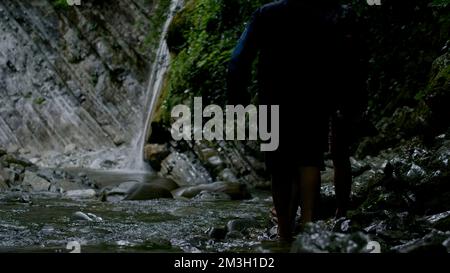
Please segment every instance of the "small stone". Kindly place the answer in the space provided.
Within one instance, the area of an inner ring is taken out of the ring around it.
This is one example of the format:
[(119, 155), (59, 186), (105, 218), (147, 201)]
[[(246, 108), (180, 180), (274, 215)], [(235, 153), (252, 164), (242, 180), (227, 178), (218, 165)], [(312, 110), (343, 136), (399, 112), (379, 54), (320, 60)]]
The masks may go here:
[(49, 189), (50, 192), (55, 193), (59, 193), (59, 194), (64, 192), (64, 190), (62, 188), (58, 187), (55, 185), (51, 185)]
[(160, 170), (161, 168), (161, 163), (170, 153), (170, 151), (167, 145), (157, 144), (149, 144), (145, 146), (144, 151), (144, 159), (149, 162), (152, 167), (156, 170)]
[(449, 252), (450, 254), (450, 238), (446, 240), (441, 244), (447, 249), (448, 254)]
[(19, 154), (24, 155), (26, 155), (30, 153), (30, 150), (26, 148), (21, 148), (18, 150)]
[(14, 170), (15, 172), (20, 174), (24, 172), (25, 171), (25, 167), (24, 166), (13, 163), (11, 163), (9, 167), (9, 168)]
[(40, 192), (41, 191), (48, 191), (51, 184), (46, 180), (40, 177), (36, 174), (32, 172), (26, 170), (22, 185), (25, 190), (32, 191)]
[(0, 202), (9, 203), (32, 204), (31, 199), (29, 195), (25, 193), (19, 192), (9, 192), (4, 196), (0, 196)]
[(94, 221), (93, 219), (86, 214), (82, 212), (78, 211), (79, 212), (75, 212), (73, 216), (75, 220), (88, 221)]
[(450, 217), (450, 211), (446, 211), (441, 213), (429, 216), (425, 218), (426, 221), (433, 225), (442, 220), (446, 218)]
[(64, 152), (66, 155), (71, 153), (75, 151), (77, 147), (75, 144), (69, 144), (65, 147)]
[(125, 141), (123, 137), (123, 136), (118, 135), (113, 139), (113, 143), (117, 146), (120, 146), (125, 143)]
[(36, 164), (40, 162), (41, 159), (36, 157), (35, 158), (31, 158), (30, 161), (32, 164)]
[(18, 152), (19, 148), (17, 145), (11, 145), (7, 148), (7, 152), (8, 154), (12, 154)]
[(66, 192), (65, 194), (67, 197), (74, 198), (78, 198), (82, 199), (87, 198), (94, 198), (96, 195), (96, 191), (92, 189), (87, 189), (85, 190), (71, 190)]
[(227, 223), (227, 228), (229, 232), (234, 231), (243, 232), (250, 228), (258, 227), (258, 223), (253, 219), (234, 219), (236, 220), (232, 220)]
[(231, 200), (231, 197), (225, 193), (221, 192), (216, 192), (202, 191), (193, 198), (197, 200), (208, 201), (227, 200)]
[(61, 189), (64, 191), (81, 190), (86, 189), (86, 187), (77, 183), (72, 182), (67, 180), (59, 180), (61, 181), (57, 181), (55, 184), (56, 187)]
[(54, 233), (55, 229), (53, 226), (45, 225), (47, 226), (44, 226), (41, 230), (42, 233), (45, 234), (49, 235), (53, 233)]
[(88, 216), (92, 219), (97, 222), (100, 222), (104, 220), (100, 217), (92, 213), (87, 213), (87, 217)]
[(227, 233), (227, 231), (225, 228), (219, 227), (213, 227), (208, 230), (208, 236), (213, 239), (218, 240), (222, 240), (226, 237)]
[(106, 168), (109, 169), (114, 167), (117, 166), (117, 162), (112, 160), (107, 159), (107, 160), (102, 161), (100, 165), (102, 168)]
[(215, 166), (219, 166), (223, 164), (224, 163), (222, 159), (218, 156), (211, 156), (213, 157), (209, 157), (208, 160), (207, 160), (210, 165)]
[(105, 189), (101, 194), (101, 199), (102, 201), (111, 202), (117, 202), (121, 201), (127, 197), (131, 190), (139, 184), (139, 182), (132, 181), (130, 182), (126, 182), (122, 183), (116, 187), (115, 187), (111, 189)]
[(10, 186), (15, 186), (20, 184), (21, 183), (19, 174), (13, 170), (9, 169), (4, 169), (3, 177), (5, 178), (5, 182)]
[(413, 163), (410, 169), (407, 173), (407, 177), (413, 179), (422, 177), (426, 174), (424, 170), (419, 166)]
[(278, 234), (278, 225), (275, 225), (273, 226), (269, 229), (268, 234), (269, 238), (276, 238)]
[(228, 182), (232, 182), (234, 183), (238, 182), (238, 180), (236, 176), (231, 169), (227, 168), (226, 168), (220, 172), (218, 176), (222, 181)]

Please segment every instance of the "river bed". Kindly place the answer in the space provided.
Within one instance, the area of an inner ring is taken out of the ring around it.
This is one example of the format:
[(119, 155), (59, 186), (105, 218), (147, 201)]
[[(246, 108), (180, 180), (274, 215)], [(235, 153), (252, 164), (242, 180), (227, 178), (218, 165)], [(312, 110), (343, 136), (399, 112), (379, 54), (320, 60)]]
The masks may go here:
[[(31, 199), (24, 202), (12, 202), (7, 193), (0, 193), (0, 252), (70, 252), (65, 248), (69, 242), (75, 242), (80, 244), (82, 252), (264, 252), (267, 244), (261, 243), (267, 240), (268, 214), (271, 202), (268, 192), (258, 192), (253, 194), (253, 199), (245, 201), (216, 200), (212, 201), (199, 199), (185, 200), (163, 199), (144, 201), (123, 201), (114, 203), (102, 202), (96, 199), (72, 199), (53, 193), (27, 195)], [(232, 238), (221, 240), (213, 240), (208, 234), (211, 228), (224, 227), (233, 219), (249, 219), (255, 222), (245, 231), (243, 238)], [(76, 212), (91, 213), (102, 219), (97, 221), (82, 220), (75, 216)]]

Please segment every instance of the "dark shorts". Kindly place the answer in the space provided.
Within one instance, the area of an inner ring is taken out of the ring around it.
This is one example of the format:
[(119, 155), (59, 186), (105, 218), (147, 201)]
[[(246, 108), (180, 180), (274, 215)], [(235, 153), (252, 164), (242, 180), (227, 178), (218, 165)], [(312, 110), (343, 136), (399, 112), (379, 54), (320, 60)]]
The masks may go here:
[(280, 145), (278, 151), (266, 152), (265, 156), (266, 162), (266, 166), (269, 172), (285, 171), (288, 168), (299, 167), (317, 167), (324, 168), (324, 154), (328, 149), (328, 127), (323, 128), (320, 130), (317, 128), (313, 128), (316, 130), (311, 130), (311, 128), (305, 127), (304, 132), (297, 132), (294, 130), (286, 137), (287, 132), (281, 131), (280, 138)]
[(292, 168), (301, 167), (320, 167), (323, 171), (325, 167), (324, 158), (324, 153), (330, 152), (333, 160), (343, 157), (349, 157), (349, 126), (345, 121), (334, 115), (326, 119), (316, 120), (308, 126), (301, 127), (304, 132), (300, 130), (292, 130), (290, 135), (283, 139), (280, 135), (280, 146), (278, 150), (273, 152), (266, 152), (265, 156), (266, 166), (269, 173), (284, 172)]
[(290, 169), (298, 167), (318, 167), (322, 169), (325, 167), (324, 160), (324, 152), (319, 150), (304, 150), (294, 154), (283, 153), (273, 152), (267, 152), (265, 155), (266, 167), (269, 173), (284, 172)]

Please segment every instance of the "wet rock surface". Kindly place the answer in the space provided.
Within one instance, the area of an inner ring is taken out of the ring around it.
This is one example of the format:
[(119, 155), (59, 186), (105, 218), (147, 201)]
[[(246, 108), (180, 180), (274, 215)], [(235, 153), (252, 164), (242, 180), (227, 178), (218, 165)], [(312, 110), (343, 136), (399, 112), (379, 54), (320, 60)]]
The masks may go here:
[[(158, 39), (159, 31), (164, 20), (163, 11), (159, 11), (161, 18), (158, 24), (150, 18), (156, 10), (165, 6), (158, 0), (149, 2), (145, 0), (129, 1), (88, 1), (80, 6), (60, 8), (52, 0), (30, 1), (9, 0), (0, 2), (0, 87), (2, 91), (0, 95), (0, 145), (5, 147), (9, 151), (18, 151), (44, 166), (70, 165), (81, 166), (89, 166), (93, 163), (91, 158), (86, 157), (88, 153), (102, 150), (108, 155), (109, 149), (126, 148), (140, 132), (145, 113), (145, 100), (148, 81), (157, 48), (147, 37), (151, 32)], [(84, 155), (86, 159), (72, 162), (74, 154)], [(119, 154), (125, 154), (130, 151), (122, 150)]]

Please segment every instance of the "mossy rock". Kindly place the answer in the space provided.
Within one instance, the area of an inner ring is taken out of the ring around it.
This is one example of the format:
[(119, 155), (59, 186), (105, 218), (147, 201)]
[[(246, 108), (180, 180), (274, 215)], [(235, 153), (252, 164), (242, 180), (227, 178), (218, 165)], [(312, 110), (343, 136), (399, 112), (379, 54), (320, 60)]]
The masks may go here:
[(1, 148), (0, 149), (0, 157), (1, 157), (6, 154), (7, 154), (7, 151), (5, 149)]
[(16, 164), (23, 167), (30, 167), (34, 165), (26, 159), (21, 159), (8, 154), (7, 154), (0, 158), (0, 161), (5, 163), (8, 165), (12, 164)]
[(129, 191), (125, 199), (126, 200), (150, 200), (155, 199), (166, 198), (170, 199), (173, 198), (171, 191), (175, 190), (179, 187), (177, 183), (173, 180), (159, 177), (155, 177), (151, 182), (139, 183), (132, 187)]

